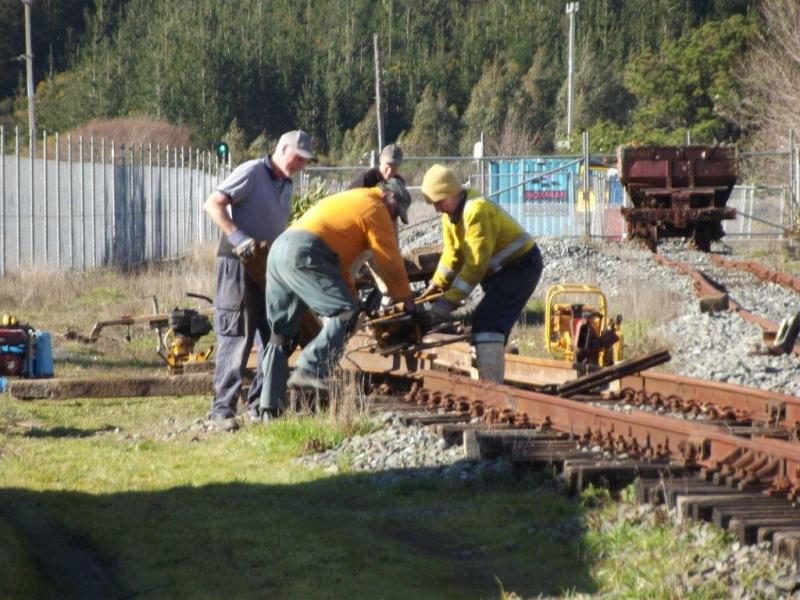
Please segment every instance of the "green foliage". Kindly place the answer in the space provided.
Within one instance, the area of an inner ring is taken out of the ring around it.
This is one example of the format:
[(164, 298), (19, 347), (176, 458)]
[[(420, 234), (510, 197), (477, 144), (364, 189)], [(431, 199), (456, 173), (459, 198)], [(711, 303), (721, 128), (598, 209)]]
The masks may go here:
[(599, 508), (609, 505), (612, 501), (611, 494), (607, 488), (597, 488), (591, 484), (580, 493), (580, 503), (583, 508)]
[[(60, 132), (93, 117), (150, 116), (192, 128), (200, 145), (220, 140), (235, 121), (241, 135), (240, 148), (231, 148), (234, 158), (263, 153), (262, 141), (275, 139), (286, 129), (301, 127), (313, 134), (320, 154), (349, 159), (375, 145), (373, 39), (377, 31), (380, 46), (387, 140), (402, 138), (414, 148), (430, 148), (433, 153), (469, 152), (483, 131), (488, 150), (548, 151), (564, 126), (566, 65), (566, 18), (561, 0), (511, 0), (495, 3), (437, 0), (375, 3), (364, 0), (325, 2), (179, 0), (78, 0), (34, 3), (36, 42), (37, 72), (40, 125)], [(757, 5), (757, 0), (632, 2), (585, 0), (578, 14), (575, 113), (576, 130), (608, 122), (630, 131), (629, 138), (668, 140), (690, 128), (696, 140), (735, 139), (740, 129), (730, 114), (739, 94), (731, 80), (737, 54), (745, 49), (753, 27), (744, 17)], [(20, 53), (19, 0), (0, 0), (0, 35), (0, 59)], [(0, 76), (0, 98), (21, 94), (21, 69), (9, 68)], [(19, 102), (15, 121), (24, 124), (24, 106)]]
[(303, 195), (295, 194), (292, 200), (292, 212), (290, 218), (290, 224), (298, 219), (311, 207), (328, 194), (327, 188), (323, 179), (315, 178), (308, 183), (308, 189)]
[(454, 155), (458, 152), (459, 124), (456, 106), (448, 105), (444, 94), (435, 92), (432, 85), (428, 85), (423, 92), (421, 99), (415, 108), (412, 127), (398, 139), (398, 143), (406, 150), (407, 154), (420, 156), (433, 155)]
[[(480, 79), (472, 89), (469, 103), (463, 116), (463, 134), (461, 144), (461, 151), (463, 155), (471, 156), (473, 144), (481, 139), (481, 134), (484, 133), (484, 140), (498, 140), (502, 133), (508, 110), (520, 73), (517, 64), (507, 62), (501, 57), (484, 65)], [(493, 152), (498, 151), (490, 146), (488, 151)]]
[(227, 132), (223, 135), (222, 139), (228, 146), (228, 150), (234, 162), (238, 164), (255, 157), (250, 155), (247, 149), (244, 132), (239, 125), (238, 120), (234, 118), (229, 127)]
[(361, 122), (351, 129), (344, 133), (342, 143), (342, 149), (341, 153), (343, 160), (350, 164), (362, 164), (371, 151), (378, 151), (377, 144), (376, 125), (377, 121), (375, 107), (374, 105), (369, 108)]
[(737, 125), (726, 116), (731, 106), (737, 102), (739, 91), (734, 72), (737, 65), (736, 58), (742, 55), (755, 33), (754, 22), (737, 15), (724, 21), (707, 23), (689, 35), (667, 44), (659, 53), (646, 49), (631, 62), (625, 73), (625, 83), (628, 89), (638, 100), (632, 119), (632, 135), (637, 142), (660, 143), (681, 143), (688, 129), (694, 142), (703, 143), (737, 139), (741, 132)]

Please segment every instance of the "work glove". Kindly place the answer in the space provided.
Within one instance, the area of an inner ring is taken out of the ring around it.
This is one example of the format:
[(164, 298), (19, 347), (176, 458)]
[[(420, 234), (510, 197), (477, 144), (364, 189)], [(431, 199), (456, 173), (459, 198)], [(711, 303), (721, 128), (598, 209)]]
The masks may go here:
[(415, 304), (413, 296), (410, 295), (402, 300), (403, 309), (405, 313), (414, 314), (417, 310), (417, 305)]
[(448, 320), (449, 317), (455, 306), (454, 304), (444, 298), (440, 298), (433, 303), (429, 312), (429, 315), (431, 326), (437, 325)]
[(257, 246), (257, 242), (239, 229), (235, 229), (231, 234), (228, 234), (227, 239), (233, 247), (233, 254), (242, 261), (245, 261), (253, 257), (256, 252)]

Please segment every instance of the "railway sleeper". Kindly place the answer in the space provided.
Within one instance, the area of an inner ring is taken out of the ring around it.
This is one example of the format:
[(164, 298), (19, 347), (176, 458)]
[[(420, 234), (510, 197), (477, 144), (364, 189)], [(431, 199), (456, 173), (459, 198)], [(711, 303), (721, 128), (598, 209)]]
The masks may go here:
[(684, 467), (663, 462), (646, 462), (630, 460), (625, 461), (593, 460), (579, 460), (566, 460), (563, 467), (563, 478), (572, 493), (579, 493), (590, 485), (607, 488), (613, 491), (621, 490), (643, 476), (650, 477), (664, 473), (670, 473), (679, 474), (683, 472)]
[[(778, 554), (786, 556), (794, 560), (796, 564), (800, 565), (800, 528), (785, 527), (780, 530), (774, 532), (772, 540), (772, 548), (773, 554)], [(773, 526), (761, 528), (765, 531), (774, 528)]]
[[(779, 526), (789, 528), (796, 528), (800, 527), (800, 515), (796, 516), (767, 516), (761, 517), (757, 516), (751, 517), (734, 518), (730, 520), (728, 530), (735, 535), (741, 543), (750, 545), (756, 543), (759, 529), (769, 527)], [(796, 553), (792, 555), (796, 557)]]
[(648, 502), (655, 505), (664, 504), (671, 508), (676, 506), (678, 497), (682, 495), (695, 494), (703, 494), (707, 495), (714, 494), (720, 494), (724, 489), (717, 485), (695, 477), (643, 479), (635, 482), (636, 496), (641, 503)]
[(785, 555), (800, 565), (800, 507), (783, 499), (767, 496), (763, 493), (766, 488), (762, 486), (756, 491), (741, 491), (700, 478), (687, 477), (672, 479), (660, 478), (649, 479), (643, 478), (633, 483), (638, 502), (666, 503), (669, 507), (675, 507), (677, 518), (709, 521), (722, 529), (726, 529), (738, 539), (740, 543), (749, 545), (764, 542), (771, 542), (773, 552)]
[(772, 504), (764, 503), (759, 501), (751, 503), (742, 503), (726, 506), (714, 506), (712, 510), (711, 517), (712, 522), (716, 525), (723, 528), (727, 528), (731, 519), (735, 518), (744, 517), (777, 516), (787, 516), (785, 515), (800, 517), (800, 511), (783, 503), (776, 499), (777, 504)]
[(513, 458), (534, 457), (534, 461), (543, 459), (547, 462), (554, 462), (562, 453), (582, 453), (576, 440), (566, 440), (561, 437), (554, 437), (552, 433), (533, 430), (508, 430), (504, 432), (484, 431), (473, 429), (463, 431), (463, 441), (467, 460), (475, 460), (494, 459), (505, 455)]

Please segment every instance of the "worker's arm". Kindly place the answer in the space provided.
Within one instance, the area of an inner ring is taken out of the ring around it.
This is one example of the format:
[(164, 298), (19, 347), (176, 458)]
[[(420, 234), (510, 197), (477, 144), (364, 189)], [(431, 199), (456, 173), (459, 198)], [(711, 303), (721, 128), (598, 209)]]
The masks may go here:
[(363, 215), (363, 225), (367, 238), (368, 243), (373, 252), (376, 267), (388, 290), (390, 296), (396, 300), (405, 300), (411, 298), (410, 286), (403, 259), (400, 253), (392, 221), (388, 211), (381, 204)]
[(463, 215), (465, 232), (462, 247), (463, 262), (450, 288), (446, 291), (444, 299), (454, 304), (458, 304), (471, 293), (474, 288), (483, 278), (488, 270), (489, 262), (492, 256), (497, 236), (497, 228), (488, 211), (480, 210), (481, 206), (477, 205), (470, 210), (465, 210)]
[(447, 290), (451, 287), (452, 283), (461, 267), (461, 258), (457, 253), (455, 249), (457, 244), (453, 230), (449, 225), (449, 217), (446, 215), (442, 215), (442, 219), (443, 251), (432, 279), (430, 290)]
[(228, 212), (228, 207), (230, 200), (227, 195), (219, 191), (214, 191), (205, 202), (204, 207), (206, 212), (212, 220), (220, 229), (233, 247), (233, 253), (239, 258), (245, 261), (253, 257), (257, 251), (255, 240), (240, 229), (236, 225), (232, 220)]
[(228, 207), (231, 203), (228, 196), (219, 191), (213, 191), (204, 204), (204, 209), (211, 219), (220, 229), (226, 236), (238, 229), (232, 220), (228, 211)]

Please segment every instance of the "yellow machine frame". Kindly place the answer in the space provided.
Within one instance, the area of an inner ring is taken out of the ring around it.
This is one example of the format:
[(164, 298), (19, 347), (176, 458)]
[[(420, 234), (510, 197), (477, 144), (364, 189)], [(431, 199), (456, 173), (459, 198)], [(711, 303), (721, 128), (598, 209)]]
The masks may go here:
[[(610, 320), (608, 314), (608, 303), (605, 294), (596, 286), (585, 284), (568, 284), (551, 285), (546, 295), (545, 318), (545, 345), (549, 353), (555, 358), (572, 362), (588, 362), (602, 367), (611, 365), (623, 359), (623, 344), (621, 328), (621, 317)], [(590, 327), (591, 332), (585, 330), (586, 339), (574, 339), (577, 318)], [(584, 297), (595, 305), (573, 302), (559, 302), (566, 295)], [(580, 315), (575, 315), (577, 306), (580, 306)]]

